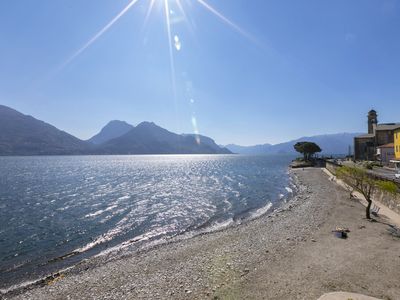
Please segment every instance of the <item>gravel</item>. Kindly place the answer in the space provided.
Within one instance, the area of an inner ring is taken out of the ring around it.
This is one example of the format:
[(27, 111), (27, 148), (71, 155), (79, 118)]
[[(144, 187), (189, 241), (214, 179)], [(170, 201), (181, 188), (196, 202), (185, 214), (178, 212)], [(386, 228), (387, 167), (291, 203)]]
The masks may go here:
[[(356, 292), (384, 299), (400, 299), (400, 238), (390, 234), (386, 220), (381, 218), (372, 223), (363, 219), (364, 210), (360, 203), (348, 199), (348, 193), (334, 183), (317, 167), (292, 172), (298, 187), (297, 196), (278, 210), (254, 220), (216, 232), (157, 246), (142, 252), (127, 252), (91, 259), (41, 285), (36, 285), (2, 296), (7, 299), (195, 299), (316, 299), (324, 293), (338, 291)], [(347, 239), (338, 239), (331, 231), (339, 226), (351, 229)]]

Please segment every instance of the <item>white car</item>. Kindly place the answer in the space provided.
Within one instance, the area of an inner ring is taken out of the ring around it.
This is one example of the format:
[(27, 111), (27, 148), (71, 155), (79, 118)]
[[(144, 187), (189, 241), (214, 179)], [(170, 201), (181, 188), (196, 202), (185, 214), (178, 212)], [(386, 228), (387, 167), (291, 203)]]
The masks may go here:
[(396, 179), (400, 179), (400, 173), (395, 173), (395, 175), (394, 175)]

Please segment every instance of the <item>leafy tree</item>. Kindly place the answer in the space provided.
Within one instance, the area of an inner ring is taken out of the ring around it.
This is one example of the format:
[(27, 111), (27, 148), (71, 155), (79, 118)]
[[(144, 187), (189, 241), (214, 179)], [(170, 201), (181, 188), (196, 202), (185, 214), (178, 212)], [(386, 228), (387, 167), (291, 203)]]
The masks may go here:
[(302, 154), (303, 154), (305, 162), (306, 161), (310, 161), (314, 154), (322, 151), (321, 149), (316, 143), (310, 142), (304, 141), (306, 142), (299, 142), (294, 145), (294, 149), (298, 152)]
[(384, 191), (391, 193), (397, 193), (398, 187), (392, 182), (383, 180), (379, 180), (372, 178), (370, 174), (368, 174), (367, 170), (358, 167), (342, 166), (336, 171), (336, 176), (349, 186), (350, 190), (350, 195), (355, 191), (359, 192), (363, 195), (367, 202), (366, 213), (366, 218), (371, 220), (370, 214), (370, 210), (372, 203), (372, 198), (375, 192), (379, 190)]

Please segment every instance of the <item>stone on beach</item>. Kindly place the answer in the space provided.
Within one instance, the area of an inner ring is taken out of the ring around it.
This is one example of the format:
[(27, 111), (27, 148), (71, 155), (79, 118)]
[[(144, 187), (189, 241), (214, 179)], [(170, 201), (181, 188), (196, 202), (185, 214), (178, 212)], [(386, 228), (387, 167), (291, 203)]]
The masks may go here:
[[(7, 295), (6, 299), (14, 296), (18, 299), (55, 299), (68, 297), (72, 299), (171, 299), (279, 299), (318, 299), (323, 294), (340, 290), (371, 295), (378, 298), (352, 298), (357, 299), (400, 299), (400, 258), (398, 252), (400, 240), (387, 233), (388, 226), (382, 223), (369, 223), (363, 219), (363, 209), (360, 203), (349, 202), (347, 192), (324, 175), (320, 169), (308, 169), (304, 171), (294, 171), (295, 178), (301, 180), (298, 193), (301, 197), (295, 198), (284, 207), (286, 213), (274, 213), (273, 221), (267, 216), (213, 233), (199, 236), (186, 240), (179, 240), (141, 252), (124, 253), (114, 258), (94, 258), (83, 263), (50, 286), (36, 287), (21, 294)], [(340, 223), (352, 229), (351, 239), (341, 242), (330, 233)], [(289, 204), (293, 206), (291, 210), (287, 210)], [(335, 298), (321, 298), (326, 300)]]

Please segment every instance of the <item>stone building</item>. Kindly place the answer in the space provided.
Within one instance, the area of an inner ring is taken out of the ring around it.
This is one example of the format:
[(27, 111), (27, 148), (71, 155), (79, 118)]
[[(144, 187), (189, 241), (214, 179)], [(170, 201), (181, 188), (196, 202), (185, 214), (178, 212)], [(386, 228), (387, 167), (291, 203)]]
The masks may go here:
[(378, 116), (376, 110), (371, 110), (368, 114), (368, 133), (360, 136), (355, 137), (354, 142), (354, 160), (377, 160), (377, 148), (380, 146), (392, 143), (394, 143), (394, 134), (395, 130), (400, 129), (400, 123), (386, 123), (378, 124)]

